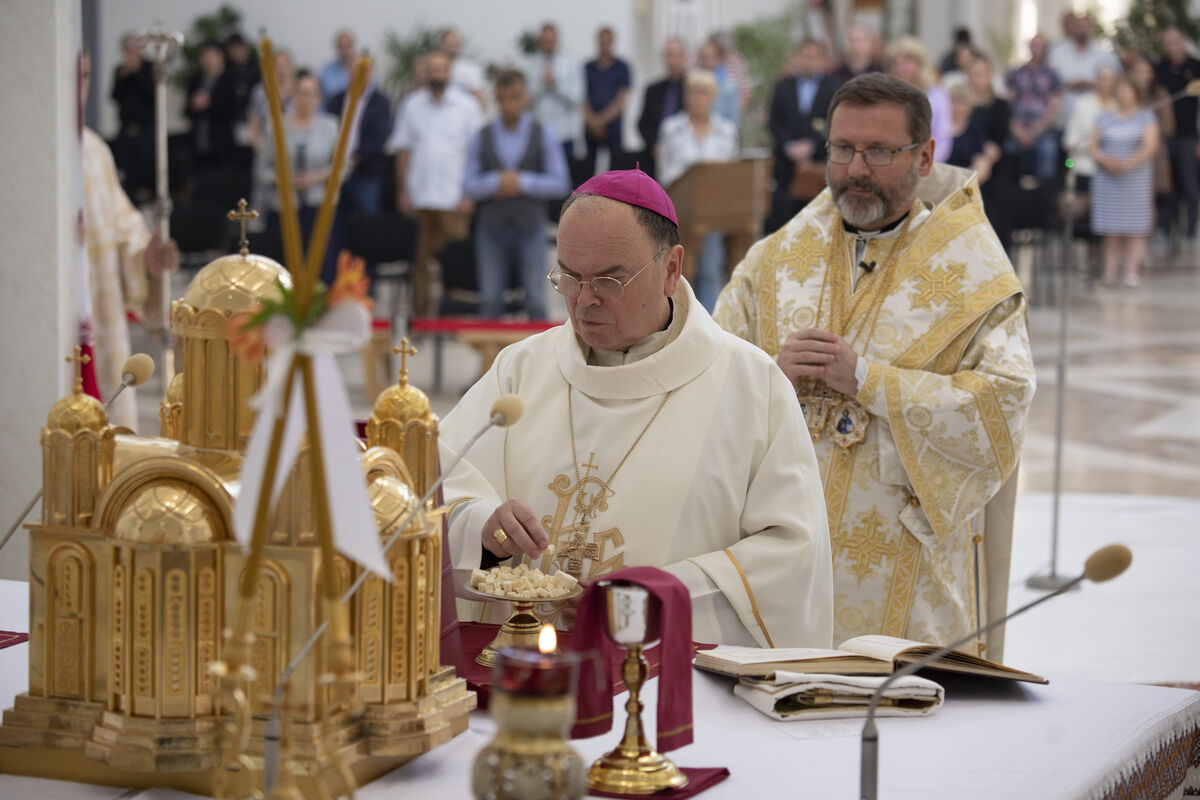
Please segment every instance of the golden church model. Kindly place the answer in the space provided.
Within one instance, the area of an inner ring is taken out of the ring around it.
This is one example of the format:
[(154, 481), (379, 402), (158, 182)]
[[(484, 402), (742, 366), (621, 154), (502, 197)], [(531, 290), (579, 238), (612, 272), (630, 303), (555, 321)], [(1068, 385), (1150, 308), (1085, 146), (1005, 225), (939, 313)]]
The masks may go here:
[[(231, 535), (243, 453), (255, 418), (249, 400), (265, 382), (265, 364), (246, 362), (230, 348), (227, 320), (291, 283), (280, 264), (243, 253), (221, 258), (202, 269), (173, 309), (172, 328), (184, 364), (160, 409), (160, 437), (143, 437), (110, 425), (102, 406), (79, 388), (53, 406), (41, 433), (44, 496), (41, 521), (30, 524), (29, 687), (4, 714), (0, 734), (0, 772), (136, 787), (164, 786), (205, 794), (213, 793), (230, 712), (208, 667), (223, 657), (222, 631), (234, 620), (246, 555)], [(311, 797), (317, 781), (338, 792), (331, 760), (341, 760), (361, 785), (464, 731), (476, 696), (439, 660), (442, 550), (439, 518), (430, 508), (418, 515), (387, 554), (395, 581), (369, 576), (350, 608), (361, 712), (323, 715), (329, 689), (321, 683), (323, 648), (315, 648), (292, 677), (283, 722), (301, 794)], [(286, 664), (321, 624), (324, 612), (309, 457), (302, 451), (278, 500), (251, 611), (253, 638), (248, 660), (257, 674), (246, 768), (230, 790), (244, 797), (262, 777), (263, 737), (271, 694)], [(403, 370), (400, 383), (381, 394), (370, 419), (362, 464), (383, 541), (436, 477), (437, 421), (424, 394), (408, 384)], [(338, 557), (339, 584), (347, 589), (361, 569)]]

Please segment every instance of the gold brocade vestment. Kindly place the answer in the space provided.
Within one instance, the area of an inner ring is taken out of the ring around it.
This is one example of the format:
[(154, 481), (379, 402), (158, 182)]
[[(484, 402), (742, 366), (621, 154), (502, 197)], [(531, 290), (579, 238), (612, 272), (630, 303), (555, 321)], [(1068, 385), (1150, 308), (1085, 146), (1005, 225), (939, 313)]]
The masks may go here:
[(714, 317), (724, 327), (776, 355), (788, 334), (846, 314), (844, 334), (870, 366), (854, 400), (871, 418), (862, 442), (844, 447), (824, 436), (814, 442), (824, 484), (834, 561), (835, 643), (860, 634), (881, 633), (943, 644), (960, 637), (1002, 609), (1007, 578), (996, 579), (997, 598), (988, 599), (989, 555), (997, 545), (996, 566), (1006, 572), (1011, 530), (991, 530), (984, 519), (984, 507), (1000, 493), (1016, 466), (1035, 382), (1021, 285), (984, 214), (973, 175), (939, 164), (917, 193), (932, 209), (914, 218), (908, 242), (872, 238), (863, 259), (887, 264), (888, 276), (877, 270), (853, 285), (855, 264), (852, 241), (839, 248), (842, 219), (827, 190), (780, 230), (751, 249), (721, 296)]

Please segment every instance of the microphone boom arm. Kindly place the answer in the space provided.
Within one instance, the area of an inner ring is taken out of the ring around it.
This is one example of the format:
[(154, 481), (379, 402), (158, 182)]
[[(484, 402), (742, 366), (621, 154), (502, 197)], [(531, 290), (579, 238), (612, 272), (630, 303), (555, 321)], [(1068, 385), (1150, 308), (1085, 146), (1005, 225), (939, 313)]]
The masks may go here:
[(862, 754), (860, 770), (860, 796), (862, 800), (876, 800), (878, 776), (878, 734), (874, 719), (877, 706), (885, 690), (899, 678), (911, 675), (966, 643), (1006, 623), (1013, 618), (1052, 598), (1071, 590), (1085, 579), (1086, 574), (1081, 574), (1065, 585), (1030, 602), (1005, 616), (926, 656), (895, 671), (884, 680), (871, 696), (862, 735)]

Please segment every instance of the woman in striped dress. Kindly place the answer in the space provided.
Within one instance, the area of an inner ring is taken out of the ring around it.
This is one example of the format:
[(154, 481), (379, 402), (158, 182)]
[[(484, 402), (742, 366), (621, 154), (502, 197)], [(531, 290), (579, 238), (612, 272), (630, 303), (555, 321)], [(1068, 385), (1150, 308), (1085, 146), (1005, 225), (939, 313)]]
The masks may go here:
[(1118, 266), (1123, 260), (1125, 286), (1132, 288), (1139, 284), (1139, 268), (1146, 255), (1148, 241), (1153, 225), (1153, 158), (1158, 146), (1159, 132), (1154, 114), (1143, 108), (1136, 83), (1122, 75), (1115, 86), (1116, 108), (1099, 114), (1096, 120), (1090, 150), (1097, 167), (1092, 183), (1091, 225), (1094, 232), (1104, 238), (1104, 286), (1116, 286)]

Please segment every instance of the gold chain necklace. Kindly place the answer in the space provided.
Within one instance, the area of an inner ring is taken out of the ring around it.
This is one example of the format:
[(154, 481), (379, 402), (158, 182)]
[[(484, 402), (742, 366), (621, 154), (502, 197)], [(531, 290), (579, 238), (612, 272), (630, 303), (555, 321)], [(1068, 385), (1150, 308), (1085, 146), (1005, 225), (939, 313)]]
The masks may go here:
[[(606, 488), (610, 487), (617, 474), (659, 415), (674, 390), (670, 390), (665, 394), (662, 401), (604, 484)], [(582, 480), (579, 473), (579, 465), (576, 452), (575, 432), (574, 428), (572, 396), (573, 386), (568, 385), (568, 409), (571, 450), (576, 486), (582, 491)], [(592, 515), (607, 498), (605, 492), (601, 490), (591, 502), (584, 506), (581, 500), (577, 500), (577, 507), (585, 520)]]

